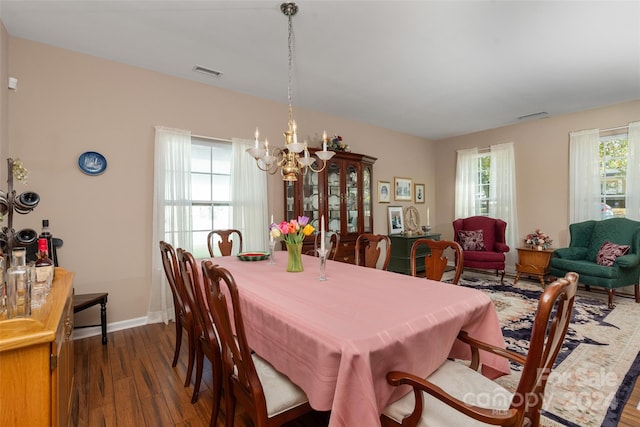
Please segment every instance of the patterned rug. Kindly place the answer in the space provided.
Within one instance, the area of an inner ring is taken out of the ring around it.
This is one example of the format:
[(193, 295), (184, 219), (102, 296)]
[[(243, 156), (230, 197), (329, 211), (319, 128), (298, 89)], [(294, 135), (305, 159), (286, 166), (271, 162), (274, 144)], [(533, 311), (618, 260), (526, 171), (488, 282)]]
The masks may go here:
[[(608, 309), (605, 294), (579, 290), (574, 307), (574, 315), (564, 343), (546, 387), (542, 426), (596, 426), (615, 427), (640, 370), (640, 329), (637, 325), (640, 318), (640, 307), (632, 298), (616, 296), (614, 309)], [(512, 279), (505, 278), (503, 286), (490, 275), (465, 272), (459, 284), (486, 292), (494, 303), (503, 328), (503, 334), (508, 348), (523, 354), (528, 350), (530, 333), (539, 297), (542, 290), (540, 284), (521, 279), (514, 287)], [(512, 374), (498, 380), (506, 389), (515, 390), (520, 376), (520, 367), (512, 364)]]

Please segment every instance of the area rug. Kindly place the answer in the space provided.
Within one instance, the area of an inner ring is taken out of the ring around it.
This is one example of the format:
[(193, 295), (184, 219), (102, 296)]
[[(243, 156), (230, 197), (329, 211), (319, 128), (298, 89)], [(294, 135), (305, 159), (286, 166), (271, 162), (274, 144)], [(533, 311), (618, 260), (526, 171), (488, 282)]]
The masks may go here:
[[(640, 370), (640, 306), (631, 298), (616, 296), (614, 309), (607, 309), (606, 295), (579, 290), (574, 307), (574, 313), (562, 350), (558, 357), (546, 388), (541, 426), (596, 426), (615, 427)], [(506, 277), (503, 284), (487, 275), (465, 272), (459, 284), (486, 292), (494, 303), (502, 326), (506, 345), (510, 349), (526, 355), (528, 349), (530, 333), (539, 297), (542, 289), (539, 283), (521, 280), (514, 286)], [(506, 389), (515, 390), (522, 370), (518, 365), (512, 365), (512, 373), (498, 380)]]

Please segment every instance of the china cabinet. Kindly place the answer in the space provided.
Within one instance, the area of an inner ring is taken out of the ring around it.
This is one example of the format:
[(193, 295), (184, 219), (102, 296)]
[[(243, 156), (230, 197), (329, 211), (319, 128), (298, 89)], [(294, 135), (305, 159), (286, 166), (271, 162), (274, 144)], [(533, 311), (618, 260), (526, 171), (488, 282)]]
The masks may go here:
[[(325, 169), (319, 173), (309, 171), (294, 182), (284, 182), (286, 219), (292, 219), (303, 215), (310, 218), (310, 222), (319, 232), (321, 219), (324, 215), (325, 230), (340, 233), (340, 244), (335, 259), (344, 262), (355, 263), (355, 241), (358, 235), (364, 232), (373, 232), (373, 200), (372, 171), (376, 158), (365, 155), (346, 152), (337, 152), (328, 162)], [(313, 249), (314, 239), (310, 236), (304, 242), (303, 253)], [(316, 149), (310, 149), (311, 154)]]

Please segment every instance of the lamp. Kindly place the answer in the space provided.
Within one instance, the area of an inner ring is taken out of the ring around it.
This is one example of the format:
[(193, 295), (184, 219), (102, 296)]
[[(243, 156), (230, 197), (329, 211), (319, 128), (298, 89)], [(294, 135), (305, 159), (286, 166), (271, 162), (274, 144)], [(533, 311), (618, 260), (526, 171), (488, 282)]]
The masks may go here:
[(298, 12), (298, 7), (293, 1), (281, 4), (281, 10), (288, 18), (288, 111), (289, 115), (288, 130), (284, 132), (285, 144), (283, 148), (276, 147), (270, 150), (268, 141), (266, 139), (262, 147), (260, 145), (258, 128), (255, 133), (255, 146), (246, 150), (256, 160), (256, 164), (259, 169), (274, 175), (279, 169), (284, 181), (297, 181), (298, 175), (307, 173), (309, 169), (317, 173), (325, 169), (326, 163), (335, 153), (327, 150), (327, 136), (325, 131), (322, 136), (323, 150), (315, 153), (322, 162), (322, 166), (318, 169), (313, 168), (316, 159), (311, 157), (306, 142), (302, 143), (298, 142), (296, 123), (293, 118), (291, 81), (292, 77), (292, 16)]

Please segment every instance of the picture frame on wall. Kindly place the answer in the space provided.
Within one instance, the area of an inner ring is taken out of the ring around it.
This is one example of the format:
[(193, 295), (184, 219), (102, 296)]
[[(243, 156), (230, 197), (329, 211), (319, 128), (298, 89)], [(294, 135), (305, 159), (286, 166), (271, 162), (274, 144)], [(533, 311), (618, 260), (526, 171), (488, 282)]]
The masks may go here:
[(412, 181), (410, 178), (394, 177), (394, 200), (399, 201), (413, 201), (412, 188)]
[(391, 186), (390, 182), (384, 181), (378, 181), (378, 202), (381, 203), (390, 203), (391, 199)]
[(401, 206), (388, 206), (389, 235), (398, 234), (402, 234), (404, 231), (404, 225), (403, 210)]
[(414, 189), (415, 199), (415, 203), (425, 203), (425, 185), (423, 184), (415, 184)]

